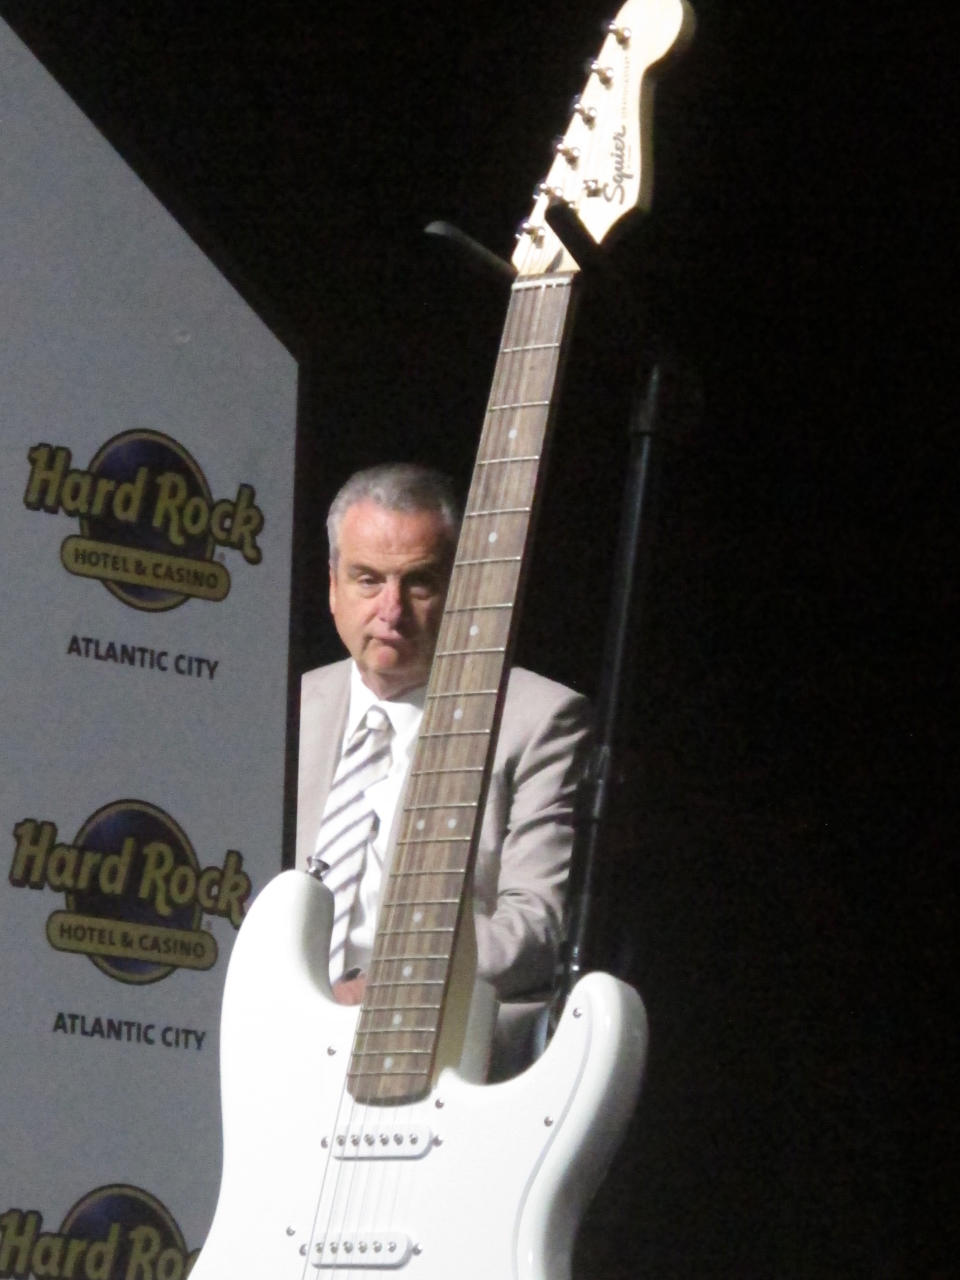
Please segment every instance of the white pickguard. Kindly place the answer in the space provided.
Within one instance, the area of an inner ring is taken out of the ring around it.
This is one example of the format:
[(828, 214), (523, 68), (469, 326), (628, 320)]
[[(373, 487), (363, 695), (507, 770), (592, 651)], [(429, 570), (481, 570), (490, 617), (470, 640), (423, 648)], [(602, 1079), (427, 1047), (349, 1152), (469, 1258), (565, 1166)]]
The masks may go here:
[(478, 1087), (446, 1069), (426, 1100), (404, 1107), (357, 1106), (343, 1088), (357, 1011), (333, 1003), (326, 975), (331, 895), (304, 872), (281, 873), (261, 892), (235, 943), (225, 990), (221, 1045), (225, 1159), (219, 1201), (209, 1237), (192, 1271), (192, 1280), (283, 1280), (287, 1277), (372, 1277), (391, 1273), (417, 1280), (566, 1280), (575, 1228), (618, 1143), (637, 1097), (646, 1049), (646, 1019), (641, 1001), (633, 989), (606, 974), (589, 974), (577, 984), (544, 1056), (521, 1076), (502, 1084)]

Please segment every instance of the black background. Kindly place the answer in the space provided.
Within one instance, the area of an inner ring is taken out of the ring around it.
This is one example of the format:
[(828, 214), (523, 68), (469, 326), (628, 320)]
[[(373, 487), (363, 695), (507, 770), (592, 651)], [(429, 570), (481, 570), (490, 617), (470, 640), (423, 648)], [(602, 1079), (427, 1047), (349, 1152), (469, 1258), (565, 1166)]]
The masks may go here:
[[(675, 438), (666, 450), (644, 616), (635, 625), (638, 670), (620, 762), (625, 785), (605, 859), (607, 902), (597, 957), (641, 988), (652, 1018), (652, 1052), (643, 1102), (608, 1182), (581, 1230), (574, 1273), (582, 1277), (938, 1277), (956, 1274), (957, 1120), (953, 1098), (957, 888), (952, 609), (957, 555), (950, 274), (955, 227), (953, 70), (944, 23), (904, 2), (855, 6), (698, 0), (698, 37), (658, 92), (656, 215), (610, 250), (623, 289), (594, 285), (580, 314), (519, 655), (529, 666), (594, 692), (626, 446), (623, 424), (640, 347), (639, 310), (680, 368)], [(0, 11), (303, 361), (293, 648), (298, 667), (333, 657), (337, 645), (325, 617), (323, 507), (353, 467), (397, 455), (440, 463), (465, 482), (479, 430), (506, 295), (422, 233), (428, 221), (446, 218), (504, 257), (600, 37), (604, 6), (468, 0), (460, 4), (134, 4), (0, 2)]]

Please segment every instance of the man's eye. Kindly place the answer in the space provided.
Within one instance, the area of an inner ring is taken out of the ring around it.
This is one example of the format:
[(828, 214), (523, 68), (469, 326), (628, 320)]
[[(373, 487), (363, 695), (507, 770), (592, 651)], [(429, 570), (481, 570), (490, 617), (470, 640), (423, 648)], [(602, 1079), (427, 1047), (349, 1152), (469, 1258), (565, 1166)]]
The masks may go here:
[(409, 592), (414, 598), (423, 599), (429, 598), (437, 594), (439, 587), (437, 581), (431, 578), (420, 578), (409, 581), (408, 586)]

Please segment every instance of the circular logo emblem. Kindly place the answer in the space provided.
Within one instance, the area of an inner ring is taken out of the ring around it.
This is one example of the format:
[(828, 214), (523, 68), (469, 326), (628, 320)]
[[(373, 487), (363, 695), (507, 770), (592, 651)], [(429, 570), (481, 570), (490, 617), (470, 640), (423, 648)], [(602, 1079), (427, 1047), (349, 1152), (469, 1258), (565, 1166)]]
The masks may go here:
[(83, 1273), (118, 1280), (133, 1276), (150, 1276), (160, 1280), (183, 1280), (194, 1260), (188, 1251), (178, 1224), (168, 1210), (157, 1198), (132, 1185), (116, 1184), (99, 1187), (87, 1194), (68, 1211), (61, 1228), (61, 1234), (84, 1243), (85, 1267)]
[[(129, 553), (115, 577), (102, 576), (105, 587), (122, 602), (141, 610), (161, 611), (175, 608), (197, 592), (176, 590), (177, 581), (187, 583), (195, 577), (219, 578), (223, 571), (203, 573), (201, 566), (211, 562), (215, 545), (208, 523), (213, 500), (205, 477), (189, 452), (173, 439), (157, 431), (137, 430), (121, 433), (105, 443), (90, 462), (90, 474), (109, 485), (112, 502), (105, 502), (99, 514), (86, 514), (79, 519), (82, 535), (93, 543)], [(160, 503), (144, 500), (147, 484), (155, 484), (158, 476), (162, 487)]]
[[(84, 947), (93, 963), (107, 975), (127, 983), (144, 984), (160, 980), (182, 965), (207, 968), (216, 959), (216, 945), (211, 935), (199, 932), (203, 912), (195, 894), (200, 866), (189, 839), (177, 823), (161, 809), (144, 801), (126, 800), (111, 803), (95, 812), (83, 825), (75, 838), (75, 846), (102, 854), (96, 875), (89, 876), (87, 886), (66, 892), (67, 910), (81, 922), (91, 921), (89, 945)], [(172, 954), (175, 963), (163, 963), (162, 956)]]

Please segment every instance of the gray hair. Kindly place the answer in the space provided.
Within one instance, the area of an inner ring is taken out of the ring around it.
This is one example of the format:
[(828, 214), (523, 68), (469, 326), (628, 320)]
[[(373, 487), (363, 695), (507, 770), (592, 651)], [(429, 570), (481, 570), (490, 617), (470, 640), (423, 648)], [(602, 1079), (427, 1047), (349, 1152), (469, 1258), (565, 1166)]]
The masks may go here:
[(375, 466), (354, 473), (341, 488), (332, 501), (327, 518), (327, 529), (330, 563), (335, 566), (339, 551), (339, 534), (342, 521), (349, 507), (364, 500), (371, 501), (388, 510), (405, 512), (430, 511), (439, 512), (448, 528), (451, 544), (456, 542), (460, 521), (460, 509), (450, 477), (436, 470), (413, 463), (389, 463)]

